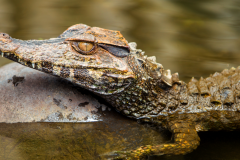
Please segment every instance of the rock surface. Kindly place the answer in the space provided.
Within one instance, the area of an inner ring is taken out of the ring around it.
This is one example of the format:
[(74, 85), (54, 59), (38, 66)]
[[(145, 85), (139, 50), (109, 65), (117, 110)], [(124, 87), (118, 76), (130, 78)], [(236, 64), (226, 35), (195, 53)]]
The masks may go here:
[(97, 113), (99, 109), (106, 110), (107, 108), (104, 104), (100, 104), (97, 100), (90, 95), (83, 94), (88, 91), (82, 90), (70, 83), (66, 81), (50, 75), (28, 68), (16, 63), (12, 63), (7, 65), (0, 68), (0, 122), (14, 123), (17, 122), (84, 122), (101, 121), (101, 115)]

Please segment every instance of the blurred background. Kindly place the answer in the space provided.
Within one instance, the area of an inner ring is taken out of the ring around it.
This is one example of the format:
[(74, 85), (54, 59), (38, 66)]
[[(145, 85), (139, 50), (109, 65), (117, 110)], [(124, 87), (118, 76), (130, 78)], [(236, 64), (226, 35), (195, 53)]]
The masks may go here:
[[(206, 77), (210, 74), (216, 71), (220, 72), (226, 68), (237, 67), (240, 63), (240, 0), (202, 0), (198, 1), (186, 0), (40, 0), (0, 0), (0, 32), (5, 32), (18, 39), (46, 39), (58, 36), (66, 29), (70, 26), (79, 23), (115, 30), (119, 30), (129, 42), (135, 41), (138, 44), (138, 48), (144, 50), (148, 56), (156, 56), (158, 62), (162, 64), (164, 68), (180, 74), (180, 79), (187, 81), (192, 77), (200, 78), (201, 76)], [(140, 144), (155, 143), (160, 143), (165, 135), (153, 130), (150, 136), (150, 129), (136, 123), (135, 121), (130, 123), (124, 116), (123, 121), (118, 121), (124, 125), (118, 126), (110, 120), (110, 127), (103, 123), (74, 124), (46, 123), (12, 124), (0, 124), (0, 160), (6, 159), (101, 159), (98, 153), (104, 153), (108, 151), (125, 149), (124, 147), (133, 143), (139, 145), (139, 141), (144, 142)], [(162, 159), (170, 160), (193, 160), (204, 159), (219, 160), (232, 159), (236, 160), (240, 158), (239, 147), (239, 132), (215, 134), (217, 133), (200, 133), (201, 141), (200, 147), (192, 153), (185, 156), (181, 156), (163, 157)], [(0, 57), (0, 66), (12, 62), (4, 58)], [(143, 139), (139, 138), (135, 135), (141, 134), (140, 131), (144, 130)], [(128, 134), (122, 133), (122, 130), (126, 130)], [(112, 130), (111, 126), (115, 126), (115, 130)], [(152, 157), (152, 159), (158, 159), (159, 157)], [(125, 137), (119, 134), (125, 134)]]
[[(236, 0), (203, 0), (199, 1), (183, 0), (90, 0), (86, 1), (82, 0), (20, 0), (0, 0), (0, 32), (6, 32), (15, 38), (24, 39), (37, 39), (41, 38), (45, 39), (58, 36), (68, 27), (74, 24), (80, 23), (115, 30), (119, 30), (130, 43), (132, 41), (137, 42), (139, 48), (145, 51), (148, 56), (156, 56), (159, 63), (163, 64), (165, 69), (171, 69), (172, 72), (179, 72), (180, 78), (187, 81), (193, 76), (198, 78), (201, 76), (205, 77), (216, 71), (221, 71), (225, 68), (229, 68), (238, 66), (240, 61), (240, 55), (238, 54), (240, 49), (240, 41), (239, 37), (240, 33), (240, 1)], [(0, 58), (0, 66), (10, 62), (4, 58)]]

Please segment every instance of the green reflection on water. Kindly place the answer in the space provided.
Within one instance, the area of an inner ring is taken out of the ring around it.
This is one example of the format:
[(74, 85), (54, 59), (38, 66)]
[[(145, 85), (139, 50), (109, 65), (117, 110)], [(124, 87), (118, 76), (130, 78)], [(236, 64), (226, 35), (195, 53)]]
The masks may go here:
[(119, 120), (126, 123), (118, 123), (114, 124), (101, 122), (91, 123), (28, 123), (8, 124), (0, 123), (0, 160), (11, 159), (15, 160), (18, 159), (82, 159), (86, 160), (105, 159), (104, 154), (117, 150), (128, 149), (133, 149), (141, 145), (154, 144), (161, 143), (163, 138), (158, 132), (138, 124), (134, 121)]

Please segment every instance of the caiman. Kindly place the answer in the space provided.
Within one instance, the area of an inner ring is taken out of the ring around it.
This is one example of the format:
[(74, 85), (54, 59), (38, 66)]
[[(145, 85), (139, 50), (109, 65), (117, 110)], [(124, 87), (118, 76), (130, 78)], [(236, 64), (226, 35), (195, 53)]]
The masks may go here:
[(226, 69), (220, 73), (216, 72), (208, 77), (197, 80), (192, 78), (188, 84), (180, 80), (178, 73), (171, 74), (170, 70), (165, 70), (161, 64), (157, 63), (155, 57), (147, 57), (142, 50), (136, 48), (136, 42), (128, 43), (119, 31), (115, 31), (96, 27), (92, 27), (82, 24), (77, 24), (70, 27), (56, 38), (52, 38), (45, 40), (23, 40), (15, 39), (4, 33), (0, 33), (0, 54), (4, 57), (31, 68), (66, 79), (102, 97), (114, 107), (119, 112), (128, 117), (145, 122), (160, 126), (172, 132), (172, 142), (164, 144), (142, 146), (136, 150), (128, 151), (117, 151), (119, 156), (115, 159), (140, 159), (150, 155), (176, 155), (189, 153), (195, 149), (201, 143), (197, 131), (220, 130), (232, 130), (240, 128), (240, 67), (236, 68)]

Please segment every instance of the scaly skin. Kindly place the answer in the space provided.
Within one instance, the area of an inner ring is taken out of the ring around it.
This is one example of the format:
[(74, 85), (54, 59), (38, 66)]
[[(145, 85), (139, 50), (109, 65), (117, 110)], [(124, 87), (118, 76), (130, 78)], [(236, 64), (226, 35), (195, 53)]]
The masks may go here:
[(66, 79), (105, 98), (115, 109), (128, 117), (161, 126), (169, 130), (173, 133), (173, 143), (163, 144), (155, 146), (143, 146), (133, 151), (116, 152), (120, 154), (119, 159), (123, 158), (128, 159), (140, 159), (150, 155), (161, 155), (165, 154), (174, 155), (189, 153), (199, 145), (200, 140), (197, 133), (198, 131), (217, 130), (232, 130), (240, 128), (240, 68), (227, 70), (220, 73), (216, 73), (205, 79), (202, 78), (198, 81), (194, 78), (187, 84), (179, 80), (177, 73), (171, 75), (170, 70), (164, 70), (161, 64), (155, 62), (155, 57), (150, 57), (144, 56), (144, 52), (136, 48), (136, 44), (127, 42), (120, 32), (88, 26), (83, 24), (78, 24), (69, 28), (65, 31), (59, 37), (47, 40), (33, 40), (25, 41), (12, 38), (7, 33), (0, 33), (0, 50), (2, 56), (37, 70)]

